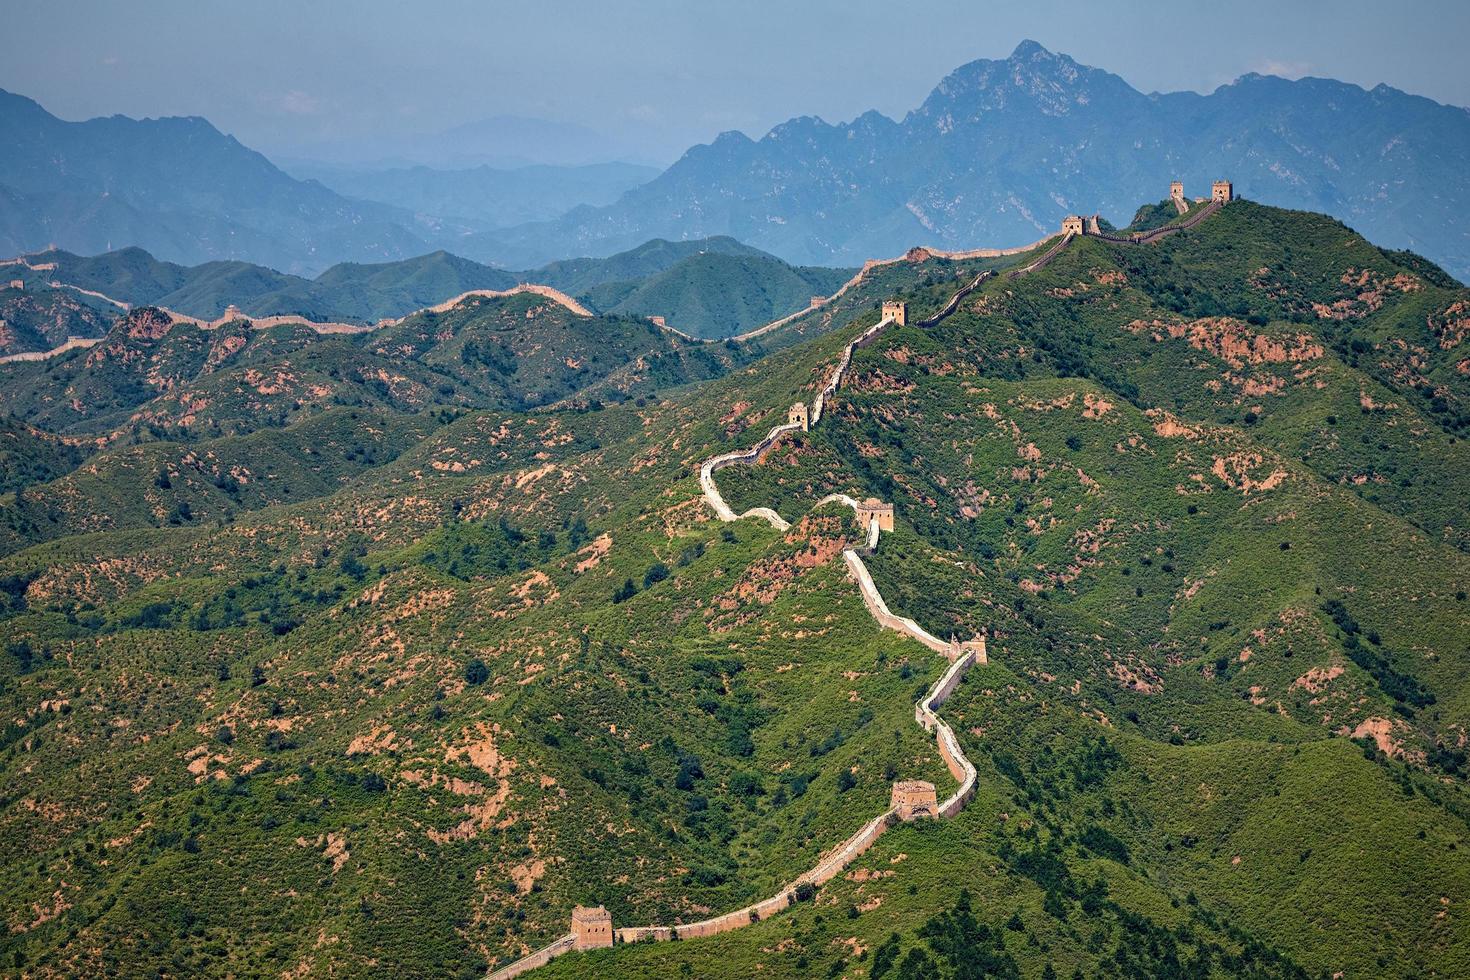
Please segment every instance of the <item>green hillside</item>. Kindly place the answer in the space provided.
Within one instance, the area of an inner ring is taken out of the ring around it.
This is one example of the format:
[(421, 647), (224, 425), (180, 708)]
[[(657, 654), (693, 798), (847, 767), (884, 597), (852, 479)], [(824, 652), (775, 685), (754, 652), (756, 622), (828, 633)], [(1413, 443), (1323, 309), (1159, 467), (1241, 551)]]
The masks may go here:
[(434, 305), (472, 289), (506, 289), (520, 281), (515, 274), (441, 252), (385, 263), (342, 263), (331, 267), (314, 279), (280, 273), (262, 266), (236, 261), (211, 262), (191, 267), (159, 261), (140, 248), (129, 248), (92, 257), (77, 256), (63, 251), (44, 252), (27, 258), (33, 264), (56, 264), (49, 276), (136, 306), (156, 305), (210, 321), (221, 317), (231, 304), (252, 316), (299, 315), (315, 320), (372, 323)]
[(842, 286), (856, 270), (793, 267), (771, 256), (704, 253), (685, 258), (666, 270), (642, 280), (603, 283), (585, 293), (594, 307), (615, 312), (663, 316), (669, 325), (699, 338), (722, 339), (771, 322), (808, 305), (813, 296), (827, 296)]
[(6, 410), (24, 421), (57, 432), (103, 434), (111, 441), (233, 434), (289, 425), (340, 405), (414, 412), (439, 408), (538, 407), (582, 395), (583, 402), (624, 399), (723, 372), (741, 353), (681, 340), (639, 318), (579, 316), (536, 294), (520, 294), (507, 297), (474, 297), (442, 313), (420, 313), (388, 328), (360, 334), (322, 335), (299, 323), (258, 330), (241, 321), (206, 330), (186, 322), (173, 325), (157, 310), (143, 306), (120, 320), (99, 345), (46, 360), (0, 364), (0, 380), (7, 388)]
[(71, 337), (97, 337), (105, 334), (118, 311), (102, 309), (72, 291), (42, 287), (12, 288), (3, 278), (4, 270), (0, 269), (0, 324), (0, 356), (27, 352), (48, 351), (64, 343)]
[[(771, 255), (724, 236), (680, 242), (657, 240), (609, 257), (566, 260), (518, 273), (483, 265), (442, 251), (404, 260), (377, 264), (341, 263), (311, 280), (243, 262), (213, 262), (191, 267), (158, 261), (142, 249), (130, 248), (88, 258), (56, 250), (28, 257), (30, 263), (56, 265), (46, 276), (137, 306), (155, 305), (207, 320), (219, 319), (232, 304), (249, 316), (298, 315), (315, 321), (371, 324), (432, 306), (471, 290), (504, 290), (524, 281), (548, 285), (584, 299), (594, 310), (665, 318), (690, 335), (718, 339), (756, 327), (802, 308), (813, 295), (829, 295), (852, 275), (853, 270), (790, 266)], [(49, 348), (17, 346), (17, 351)]]
[(678, 241), (653, 239), (638, 246), (603, 258), (578, 258), (551, 262), (535, 270), (535, 281), (550, 285), (574, 295), (587, 295), (595, 288), (607, 283), (639, 281), (665, 271), (690, 257), (708, 253), (739, 256), (763, 256), (767, 254), (727, 236), (716, 236), (708, 238)]
[[(101, 436), (75, 460), (41, 429), (17, 429), (0, 590), (3, 805), (0, 809), (0, 962), (25, 975), (481, 975), (564, 934), (572, 905), (605, 903), (619, 926), (699, 920), (772, 894), (885, 807), (896, 777), (954, 785), (913, 707), (946, 663), (914, 641), (876, 628), (839, 556), (862, 532), (843, 509), (815, 505), (834, 490), (893, 501), (897, 524), (867, 564), (893, 609), (941, 636), (986, 631), (991, 663), (973, 668), (941, 711), (979, 772), (978, 795), (954, 819), (895, 825), (849, 869), (782, 914), (724, 935), (566, 955), (532, 977), (1446, 977), (1470, 974), (1470, 818), (1463, 736), (1470, 717), (1465, 324), (1470, 295), (1421, 259), (1379, 250), (1336, 221), (1236, 201), (1195, 228), (1146, 247), (1077, 238), (1040, 272), (988, 278), (937, 325), (917, 326), (984, 269), (1034, 260), (912, 260), (878, 268), (841, 300), (749, 345), (686, 344), (631, 317), (575, 317), (533, 295), (478, 301), (366, 335), (305, 340), (294, 331), (155, 331), (140, 313), (91, 352), (0, 374), (9, 412), (45, 430)], [(774, 506), (793, 527), (713, 519), (694, 473), (711, 454), (747, 447), (822, 386), (845, 346), (899, 296), (910, 320), (859, 351), (820, 425), (718, 480), (732, 507)]]

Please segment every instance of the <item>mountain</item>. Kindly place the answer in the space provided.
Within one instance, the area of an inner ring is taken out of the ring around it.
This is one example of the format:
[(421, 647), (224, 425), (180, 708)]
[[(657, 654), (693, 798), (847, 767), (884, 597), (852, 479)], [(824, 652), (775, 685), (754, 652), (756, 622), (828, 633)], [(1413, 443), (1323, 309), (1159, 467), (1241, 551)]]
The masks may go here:
[(133, 120), (122, 116), (75, 122), (60, 121), (30, 99), (0, 90), (0, 139), (7, 147), (0, 164), (0, 252), (20, 253), (55, 242), (77, 251), (98, 252), (125, 245), (142, 246), (168, 259), (189, 262), (225, 257), (304, 271), (318, 269), (342, 259), (381, 260), (422, 253), (427, 240), (445, 234), (445, 227), (397, 209), (343, 197), (314, 182), (297, 181), (199, 117)]
[(588, 290), (585, 295), (595, 308), (614, 313), (621, 312), (663, 317), (667, 324), (695, 337), (721, 339), (770, 322), (803, 308), (815, 296), (826, 296), (837, 290), (857, 270), (791, 266), (771, 255), (704, 252), (686, 257), (667, 269), (641, 279), (605, 282)]
[[(207, 320), (217, 320), (233, 305), (249, 316), (298, 315), (315, 321), (372, 324), (433, 306), (471, 290), (506, 290), (522, 282), (550, 285), (577, 296), (598, 311), (646, 316), (661, 315), (689, 334), (719, 338), (760, 325), (803, 308), (813, 294), (827, 295), (851, 277), (853, 269), (794, 268), (772, 256), (726, 237), (681, 242), (653, 241), (607, 258), (566, 260), (516, 274), (440, 251), (391, 263), (338, 263), (312, 280), (241, 261), (220, 261), (191, 266), (162, 261), (137, 246), (87, 257), (56, 249), (24, 257), (28, 266), (10, 265), (32, 281), (32, 294), (17, 294), (5, 353), (48, 350), (69, 336), (100, 337), (119, 310), (86, 294), (45, 288), (54, 281), (134, 306), (157, 306)], [(54, 308), (53, 324), (42, 335), (28, 326), (41, 320), (32, 307), (43, 294)]]
[[(1423, 258), (1377, 247), (1332, 218), (1238, 201), (1151, 245), (1078, 237), (1008, 258), (954, 261), (919, 253), (873, 269), (841, 300), (754, 344), (689, 344), (622, 317), (578, 317), (533, 295), (473, 301), (385, 332), (323, 339), (291, 329), (168, 329), (139, 309), (100, 346), (46, 363), (0, 365), (0, 404), (30, 423), (6, 422), (0, 535), (1, 901), (9, 968), (30, 975), (483, 975), (567, 934), (572, 907), (605, 905), (617, 927), (696, 922), (789, 894), (725, 933), (567, 953), (531, 977), (1155, 977), (1266, 978), (1463, 976), (1470, 972), (1470, 788), (1469, 600), (1470, 293)], [(914, 706), (944, 675), (957, 679), (935, 714), (975, 774), (973, 798), (946, 819), (888, 820), (895, 780), (926, 780), (945, 798), (958, 784)], [(793, 403), (829, 391), (819, 422), (709, 476), (731, 509), (772, 508), (780, 519), (719, 520), (699, 476), (702, 460), (752, 450)], [(879, 622), (850, 572), (852, 548), (888, 607), (936, 636), (985, 636), (986, 660), (968, 667)], [(838, 874), (787, 886), (871, 827), (882, 834)], [(871, 538), (835, 493), (893, 503), (892, 527)], [(904, 301), (906, 323), (874, 332), (886, 300)]]
[(318, 180), (345, 197), (367, 200), (424, 214), (460, 219), (488, 230), (554, 218), (579, 205), (603, 205), (612, 203), (623, 193), (658, 175), (658, 169), (626, 163), (604, 163), (572, 167), (540, 165), (498, 170), (485, 165), (464, 170), (440, 170), (423, 166), (368, 171), (323, 167), (293, 167), (293, 173)]
[(110, 326), (117, 311), (102, 304), (96, 305), (70, 291), (43, 287), (14, 287), (11, 280), (0, 281), (0, 356), (39, 351), (47, 351), (57, 347), (73, 337), (89, 338), (102, 336)]
[(1470, 114), (1381, 85), (1369, 91), (1339, 81), (1246, 75), (1210, 94), (1142, 94), (1115, 74), (1082, 65), (1027, 40), (1006, 60), (977, 60), (954, 71), (900, 122), (873, 112), (834, 126), (814, 117), (793, 118), (755, 141), (735, 131), (689, 151), (663, 174), (604, 208), (578, 208), (559, 219), (498, 234), (505, 252), (523, 262), (563, 254), (603, 254), (645, 239), (731, 235), (795, 263), (842, 265), (893, 254), (919, 242), (950, 248), (1021, 244), (1055, 228), (1066, 212), (1101, 213), (1122, 225), (1137, 201), (1155, 198), (1162, 179), (1182, 178), (1189, 194), (1205, 194), (1211, 180), (1228, 176), (1242, 196), (1285, 206), (1329, 212), (1389, 246), (1418, 250), (1463, 279), (1470, 274), (1470, 231), (1458, 218), (1470, 205), (1470, 190), (1459, 163), (1470, 150)]
[(238, 261), (218, 261), (191, 267), (158, 260), (139, 247), (85, 257), (59, 250), (36, 253), (25, 258), (32, 266), (50, 266), (45, 275), (59, 282), (97, 292), (133, 306), (159, 306), (208, 320), (218, 319), (232, 304), (251, 316), (298, 315), (322, 322), (374, 323), (380, 319), (398, 317), (475, 289), (507, 289), (521, 280), (516, 275), (440, 251), (388, 263), (340, 263), (312, 279), (281, 273), (266, 267)]
[(139, 306), (118, 320), (98, 345), (47, 360), (0, 364), (0, 377), (7, 385), (6, 410), (20, 420), (54, 433), (107, 433), (108, 438), (172, 437), (199, 429), (217, 434), (241, 434), (288, 425), (340, 405), (408, 412), (498, 406), (527, 410), (578, 396), (623, 398), (657, 383), (680, 383), (717, 373), (732, 353), (684, 341), (639, 318), (576, 315), (554, 300), (526, 293), (502, 297), (472, 297), (443, 311), (419, 313), (373, 332), (322, 335), (297, 322), (261, 329), (241, 320), (206, 329), (187, 321), (175, 323), (155, 307)]

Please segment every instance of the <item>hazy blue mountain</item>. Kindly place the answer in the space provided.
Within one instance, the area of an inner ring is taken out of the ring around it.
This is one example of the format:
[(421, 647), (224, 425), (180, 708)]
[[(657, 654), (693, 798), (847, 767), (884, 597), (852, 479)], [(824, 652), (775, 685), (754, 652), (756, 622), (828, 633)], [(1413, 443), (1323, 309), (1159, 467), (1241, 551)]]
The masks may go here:
[(136, 120), (119, 116), (76, 122), (61, 121), (30, 99), (0, 90), (0, 244), (0, 252), (9, 254), (41, 248), (52, 242), (81, 253), (138, 244), (167, 259), (189, 262), (228, 257), (282, 267), (294, 271), (315, 271), (342, 259), (382, 260), (426, 252), (426, 242), (454, 231), (414, 217), (412, 213), (373, 203), (349, 200), (316, 182), (296, 180), (199, 117)]
[(345, 196), (386, 204), (424, 214), (462, 219), (490, 229), (555, 218), (581, 204), (599, 206), (615, 202), (623, 193), (659, 175), (659, 169), (628, 163), (602, 163), (582, 166), (533, 165), (506, 170), (483, 166), (459, 170), (443, 170), (422, 166), (373, 170), (355, 170), (341, 167), (300, 165), (291, 168), (296, 175), (316, 179)]
[(1381, 85), (1370, 90), (1331, 80), (1245, 76), (1210, 93), (1141, 94), (1116, 74), (1085, 66), (1028, 40), (1006, 60), (977, 60), (952, 72), (901, 122), (870, 112), (838, 126), (810, 116), (792, 119), (755, 141), (735, 131), (691, 149), (662, 175), (603, 208), (578, 208), (558, 220), (496, 233), (504, 253), (471, 251), (482, 258), (503, 254), (522, 262), (568, 254), (605, 254), (653, 237), (680, 238), (727, 234), (796, 263), (846, 264), (893, 253), (920, 242), (953, 247), (1020, 244), (1056, 228), (1067, 211), (1100, 212), (1121, 226), (1139, 201), (1160, 199), (1170, 178), (1183, 179), (1190, 195), (1206, 194), (1212, 178), (1230, 177), (1238, 193), (1270, 204), (1330, 212), (1383, 244), (1419, 250), (1462, 278), (1470, 273), (1470, 184), (1463, 177), (1463, 161), (1470, 152), (1470, 113)]

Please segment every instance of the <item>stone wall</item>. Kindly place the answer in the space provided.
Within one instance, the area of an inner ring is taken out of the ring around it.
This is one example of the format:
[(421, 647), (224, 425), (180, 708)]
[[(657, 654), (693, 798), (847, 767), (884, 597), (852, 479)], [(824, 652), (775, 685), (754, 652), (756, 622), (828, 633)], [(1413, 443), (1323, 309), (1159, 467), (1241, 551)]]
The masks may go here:
[[(874, 583), (863, 559), (877, 550), (881, 521), (870, 516), (862, 546), (843, 550), (844, 561), (858, 586), (867, 609), (881, 627), (903, 633), (950, 660), (949, 666), (915, 707), (915, 721), (935, 736), (937, 749), (958, 787), (937, 808), (938, 818), (949, 819), (961, 811), (976, 793), (977, 772), (964, 753), (952, 728), (937, 714), (973, 664), (989, 662), (984, 637), (960, 643), (941, 641), (909, 618), (893, 614)], [(754, 904), (698, 922), (668, 926), (634, 926), (612, 930), (618, 943), (696, 938), (730, 931), (767, 919), (792, 905), (799, 884), (820, 885), (835, 877), (901, 818), (896, 804), (874, 818), (775, 895)], [(791, 526), (771, 508), (757, 507), (737, 516), (721, 496), (713, 475), (729, 465), (756, 463), (788, 433), (803, 428), (792, 409), (785, 424), (775, 426), (753, 447), (711, 457), (700, 465), (700, 481), (703, 494), (720, 521), (729, 522), (752, 516), (765, 519), (780, 530)], [(844, 347), (841, 357), (809, 413), (811, 426), (821, 420), (827, 399), (835, 394), (845, 377), (854, 351), (874, 341), (895, 320), (887, 315)], [(573, 948), (575, 937), (570, 935), (491, 975), (491, 980), (509, 980)], [(985, 272), (953, 295), (941, 312), (918, 326), (931, 326), (956, 310), (960, 301), (993, 273)], [(1007, 275), (1012, 279), (1044, 266), (1075, 236), (1067, 233), (1036, 261)], [(831, 494), (819, 501), (817, 507), (834, 502), (850, 507), (860, 519), (864, 506), (846, 494)], [(1217, 202), (1170, 232), (1197, 223), (1220, 206)]]
[(510, 980), (545, 964), (557, 957), (574, 949), (575, 937), (568, 934), (535, 952), (491, 973), (488, 980)]

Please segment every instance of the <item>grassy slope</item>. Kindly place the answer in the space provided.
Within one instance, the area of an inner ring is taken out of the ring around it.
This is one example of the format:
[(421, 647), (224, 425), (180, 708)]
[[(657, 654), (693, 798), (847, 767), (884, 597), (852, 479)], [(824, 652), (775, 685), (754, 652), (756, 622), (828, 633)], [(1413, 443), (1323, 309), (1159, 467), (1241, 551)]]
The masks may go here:
[(762, 325), (805, 307), (813, 295), (829, 295), (851, 277), (853, 270), (792, 266), (766, 255), (745, 256), (706, 252), (683, 260), (662, 272), (642, 280), (605, 283), (587, 292), (588, 299), (598, 308), (614, 312), (664, 316), (670, 325), (698, 337), (721, 339)]
[(94, 337), (104, 335), (114, 319), (113, 313), (97, 309), (71, 291), (32, 287), (24, 290), (0, 287), (0, 355), (49, 350), (64, 343), (69, 337)]
[[(759, 525), (713, 526), (698, 501), (691, 466), (717, 447), (744, 444), (821, 377), (849, 332), (872, 320), (871, 297), (854, 296), (853, 326), (656, 403), (590, 412), (471, 412), (323, 497), (236, 513), (231, 524), (114, 531), (61, 538), (3, 559), (7, 590), (3, 825), (7, 948), (50, 974), (96, 971), (266, 974), (286, 969), (467, 974), (561, 932), (572, 901), (606, 901), (623, 924), (736, 907), (784, 879), (883, 805), (889, 772), (947, 780), (912, 720), (912, 700), (939, 665), (916, 647), (875, 631), (831, 553), (852, 529), (825, 517), (787, 538)], [(1039, 277), (991, 284), (933, 334), (907, 329), (859, 355), (854, 383), (827, 424), (762, 468), (721, 474), (733, 500), (776, 499), (793, 520), (827, 486), (875, 490), (898, 500), (901, 525), (872, 564), (886, 595), (933, 627), (986, 625), (996, 663), (973, 673), (946, 710), (981, 771), (981, 795), (955, 822), (897, 828), (811, 906), (728, 936), (563, 959), (544, 975), (631, 975), (869, 975), (896, 959), (895, 976), (987, 957), (994, 975), (1089, 974), (1288, 976), (1344, 969), (1351, 975), (1455, 975), (1467, 969), (1464, 785), (1429, 748), (1464, 728), (1465, 555), (1414, 516), (1417, 483), (1393, 499), (1333, 475), (1340, 466), (1412, 460), (1434, 479), (1431, 456), (1380, 432), (1420, 427), (1441, 456), (1458, 445), (1413, 383), (1335, 341), (1309, 363), (1230, 364), (1187, 340), (1121, 329), (1138, 317), (1198, 319), (1212, 310), (1167, 305), (1131, 256), (1085, 241)], [(1371, 441), (1292, 452), (1309, 392), (1347, 391), (1380, 383), (1400, 406), (1338, 419)], [(1346, 638), (1320, 606), (1341, 597), (1380, 659), (1436, 694), (1436, 704), (1397, 713), (1384, 679), (1347, 657)], [(891, 269), (917, 312), (940, 302), (959, 268), (928, 263)], [(1334, 735), (1341, 718), (1388, 717), (1406, 757), (1390, 759)], [(1165, 249), (1193, 248), (1216, 227), (1239, 236), (1278, 217), (1235, 207)], [(1221, 388), (1179, 385), (1181, 404), (1155, 405), (1168, 356)], [(1212, 303), (1209, 263), (1172, 274), (1183, 302)], [(1227, 372), (1264, 384), (1280, 371), (1294, 380), (1281, 393), (1234, 399)], [(1301, 282), (1315, 258), (1297, 245), (1298, 288), (1330, 294), (1340, 268)], [(1354, 334), (1398, 313), (1396, 297), (1339, 329)], [(1260, 332), (1285, 337), (1305, 327), (1262, 309)], [(1292, 684), (1312, 668), (1344, 668), (1316, 693)], [(1436, 521), (1463, 528), (1457, 508), (1437, 501)], [(1214, 457), (1251, 456), (1216, 478)], [(466, 685), (466, 664), (479, 659), (488, 678)], [(835, 775), (850, 766), (858, 782), (843, 793)], [(1239, 490), (1281, 469), (1269, 489)], [(637, 595), (609, 601), (626, 579)]]

